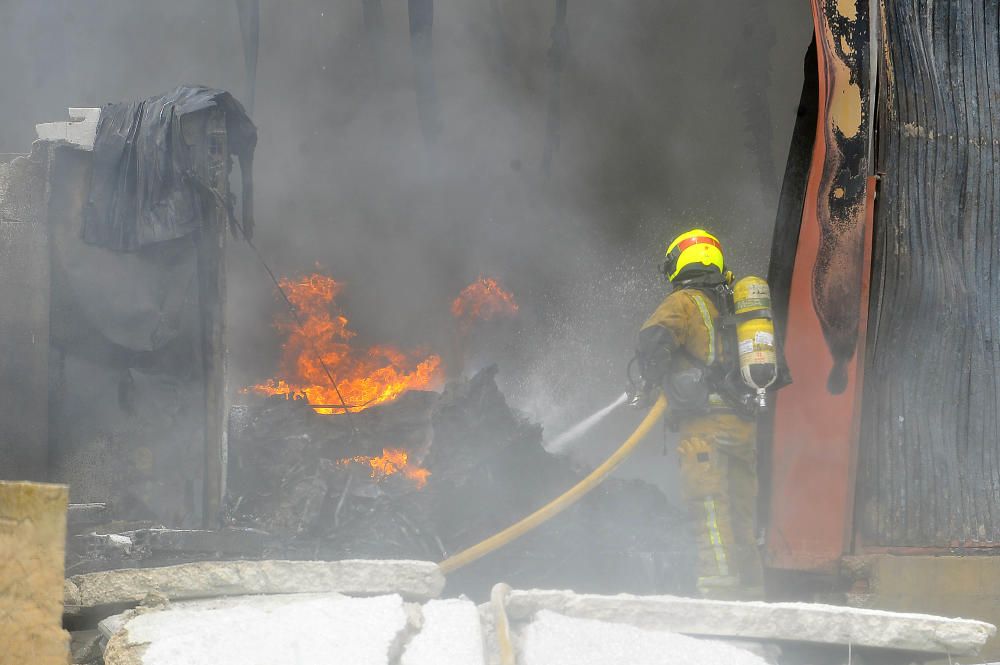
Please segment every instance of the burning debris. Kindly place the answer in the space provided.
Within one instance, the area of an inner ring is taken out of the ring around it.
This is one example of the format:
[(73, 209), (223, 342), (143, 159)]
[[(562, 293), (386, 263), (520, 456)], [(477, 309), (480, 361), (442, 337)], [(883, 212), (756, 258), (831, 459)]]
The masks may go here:
[[(407, 390), (437, 389), (441, 383), (441, 361), (438, 356), (404, 351), (384, 345), (361, 349), (351, 345), (351, 341), (357, 334), (348, 327), (349, 322), (335, 301), (344, 284), (320, 273), (313, 273), (293, 279), (283, 278), (278, 282), (292, 306), (297, 310), (297, 316), (280, 316), (274, 325), (286, 336), (280, 364), (280, 375), (250, 388), (256, 393), (266, 395), (304, 396), (310, 404), (330, 407), (318, 409), (320, 413), (329, 414), (342, 407), (341, 398), (352, 411), (359, 411), (394, 399)], [(332, 384), (323, 365), (332, 370), (337, 380), (336, 388)]]
[(371, 466), (370, 478), (378, 482), (395, 473), (402, 473), (403, 477), (412, 481), (418, 489), (422, 489), (426, 484), (430, 472), (426, 469), (410, 464), (408, 460), (409, 454), (406, 450), (395, 448), (384, 449), (381, 456), (370, 456), (360, 455), (340, 460), (337, 465), (359, 464)]
[[(289, 558), (419, 558), (438, 561), (509, 525), (582, 477), (582, 471), (543, 451), (540, 428), (509, 407), (495, 383), (495, 366), (466, 381), (450, 383), (441, 394), (411, 390), (395, 400), (347, 415), (318, 415), (304, 399), (267, 398), (262, 404), (234, 408), (230, 438), (229, 525), (265, 531), (275, 539), (265, 555)], [(683, 531), (681, 516), (658, 489), (642, 482), (611, 479), (569, 511), (514, 544), (449, 577), (452, 587), (481, 595), (486, 583), (502, 578), (527, 586), (542, 584), (592, 590), (678, 591), (692, 564), (684, 544), (670, 538)]]

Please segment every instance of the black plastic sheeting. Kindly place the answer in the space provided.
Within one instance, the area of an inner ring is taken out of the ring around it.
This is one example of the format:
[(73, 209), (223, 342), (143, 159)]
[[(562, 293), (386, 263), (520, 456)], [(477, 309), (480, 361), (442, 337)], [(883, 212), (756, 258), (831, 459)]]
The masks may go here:
[(182, 131), (182, 119), (188, 114), (214, 107), (221, 108), (225, 115), (230, 152), (239, 158), (243, 185), (243, 227), (248, 236), (252, 233), (252, 160), (257, 138), (256, 129), (242, 105), (229, 92), (198, 86), (180, 86), (169, 93), (139, 101), (110, 104), (103, 108), (95, 142), (92, 180), (83, 220), (82, 237), (86, 243), (118, 251), (134, 251), (151, 244), (183, 238), (199, 230), (204, 212), (204, 189), (195, 179), (189, 140), (204, 141), (206, 136), (185, 137)]

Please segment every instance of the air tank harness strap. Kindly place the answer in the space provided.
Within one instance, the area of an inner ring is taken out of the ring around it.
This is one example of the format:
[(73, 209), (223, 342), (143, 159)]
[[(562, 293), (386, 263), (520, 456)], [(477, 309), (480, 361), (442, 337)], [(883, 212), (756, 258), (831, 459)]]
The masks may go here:
[(714, 320), (709, 311), (704, 298), (701, 294), (695, 291), (687, 290), (683, 292), (696, 305), (699, 310), (708, 334), (708, 357), (706, 361), (702, 361), (705, 365), (710, 366), (714, 364), (716, 357), (716, 329)]
[(750, 311), (744, 313), (727, 315), (720, 317), (720, 326), (725, 328), (732, 327), (739, 323), (759, 318), (773, 318), (773, 314), (770, 308)]

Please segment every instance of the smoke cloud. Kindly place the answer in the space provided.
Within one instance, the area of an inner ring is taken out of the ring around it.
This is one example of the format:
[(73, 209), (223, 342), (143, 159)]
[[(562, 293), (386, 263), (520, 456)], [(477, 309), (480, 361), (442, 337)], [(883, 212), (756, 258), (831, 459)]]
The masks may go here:
[[(340, 302), (363, 344), (386, 342), (446, 352), (455, 335), (448, 305), (480, 273), (497, 277), (519, 300), (521, 319), (503, 331), (503, 344), (472, 344), (469, 370), (496, 361), (508, 399), (557, 433), (621, 394), (635, 330), (665, 292), (654, 270), (665, 241), (681, 229), (704, 225), (718, 233), (737, 273), (765, 270), (780, 176), (801, 86), (801, 63), (811, 32), (808, 4), (770, 0), (724, 3), (568, 0), (568, 41), (560, 82), (559, 142), (548, 173), (542, 169), (552, 82), (549, 57), (556, 0), (439, 0), (435, 3), (431, 62), (440, 132), (430, 141), (421, 130), (406, 2), (383, 0), (381, 28), (365, 21), (363, 1), (263, 0), (254, 117), (260, 133), (256, 164), (257, 242), (279, 274), (297, 274), (318, 266), (347, 285)], [(64, 119), (66, 108), (155, 95), (180, 83), (201, 83), (245, 96), (247, 85), (235, 2), (191, 0), (47, 0), (0, 4), (0, 68), (4, 105), (0, 152), (27, 152), (35, 123)], [(277, 305), (270, 282), (247, 249), (234, 242), (229, 249), (231, 345), (234, 387), (273, 375), (280, 341), (270, 321)], [(579, 448), (589, 462), (604, 456), (635, 423), (636, 417), (621, 410), (592, 431)], [(664, 470), (648, 460), (633, 461), (625, 472), (663, 482)]]

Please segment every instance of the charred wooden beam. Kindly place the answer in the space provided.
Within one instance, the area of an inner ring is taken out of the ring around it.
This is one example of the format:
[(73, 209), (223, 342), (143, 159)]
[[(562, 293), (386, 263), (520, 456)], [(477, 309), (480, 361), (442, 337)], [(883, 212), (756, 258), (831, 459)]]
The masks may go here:
[(223, 202), (228, 201), (230, 160), (225, 114), (220, 108), (213, 108), (201, 113), (191, 114), (185, 118), (185, 127), (195, 139), (191, 141), (198, 177), (219, 195), (206, 201), (206, 212), (201, 230), (197, 236), (197, 251), (201, 332), (201, 362), (203, 370), (205, 398), (204, 459), (202, 486), (202, 521), (204, 528), (213, 528), (219, 524), (222, 499), (225, 492), (225, 461), (227, 453), (227, 351), (225, 343), (225, 315), (226, 280), (224, 260), (228, 214)]
[(384, 31), (384, 15), (381, 0), (362, 0), (363, 15), (365, 28), (369, 35), (380, 36)]
[(245, 66), (247, 93), (245, 100), (247, 110), (252, 115), (254, 110), (257, 66), (259, 43), (260, 9), (260, 0), (236, 0), (240, 26)]
[(432, 58), (433, 45), (434, 0), (408, 0), (409, 23), (411, 46), (414, 62), (418, 114), (421, 128), (425, 139), (434, 140), (442, 130)]
[(560, 141), (561, 101), (561, 84), (562, 72), (568, 49), (569, 35), (566, 23), (568, 0), (556, 0), (554, 21), (551, 33), (551, 43), (548, 53), (549, 77), (549, 91), (545, 145), (542, 164), (543, 173), (549, 174), (554, 154), (558, 149)]

